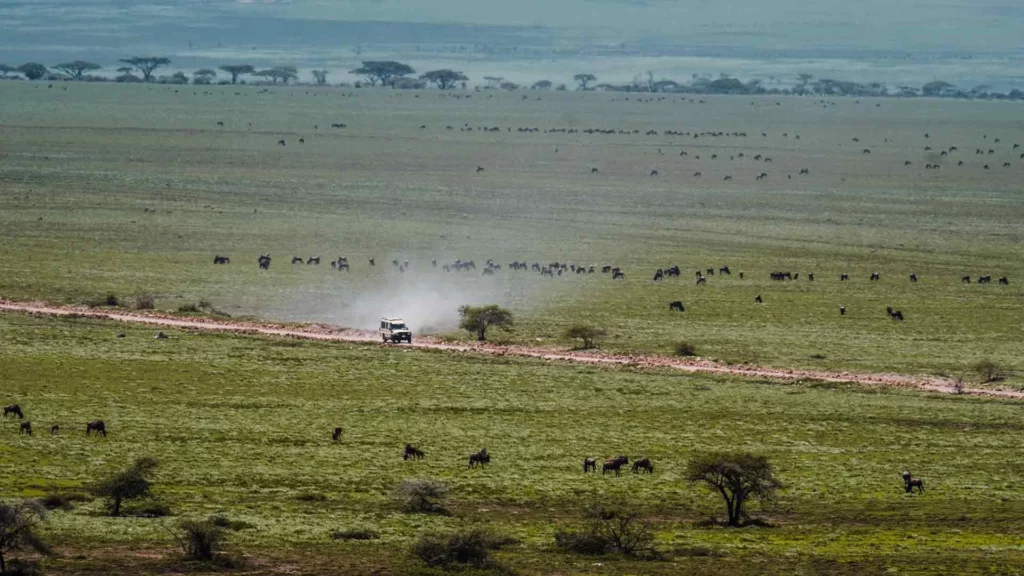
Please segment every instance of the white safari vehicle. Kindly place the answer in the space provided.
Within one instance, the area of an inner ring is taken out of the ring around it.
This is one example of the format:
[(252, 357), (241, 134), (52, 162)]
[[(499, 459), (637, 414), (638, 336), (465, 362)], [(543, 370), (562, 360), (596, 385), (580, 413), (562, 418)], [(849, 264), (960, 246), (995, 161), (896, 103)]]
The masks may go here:
[(412, 343), (412, 334), (404, 321), (399, 318), (382, 318), (380, 322), (380, 334), (383, 342), (398, 343), (404, 341), (408, 343)]

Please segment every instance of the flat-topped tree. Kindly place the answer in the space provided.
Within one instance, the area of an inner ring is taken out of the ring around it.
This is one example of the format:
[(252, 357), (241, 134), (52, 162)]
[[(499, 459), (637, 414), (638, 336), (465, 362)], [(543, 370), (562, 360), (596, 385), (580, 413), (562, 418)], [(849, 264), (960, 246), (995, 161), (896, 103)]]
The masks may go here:
[(468, 77), (461, 72), (448, 69), (442, 69), (425, 72), (419, 79), (436, 84), (440, 90), (447, 90), (453, 88), (457, 83), (468, 81)]
[(78, 80), (82, 78), (85, 73), (88, 72), (101, 69), (101, 66), (98, 64), (81, 60), (74, 60), (76, 61), (55, 65), (54, 69), (59, 71), (74, 79)]
[(487, 329), (492, 326), (510, 332), (514, 324), (512, 313), (496, 305), (490, 305), (478, 307), (466, 305), (460, 308), (459, 312), (461, 317), (460, 328), (464, 329), (477, 336), (478, 341), (485, 341)]
[(586, 73), (575, 74), (573, 78), (578, 84), (578, 90), (584, 91), (588, 89), (589, 85), (597, 80), (597, 78), (594, 74)]
[(250, 65), (222, 65), (219, 69), (231, 75), (231, 83), (236, 84), (239, 76), (251, 74), (255, 71), (254, 67)]
[(118, 60), (126, 64), (139, 71), (142, 75), (144, 81), (152, 81), (152, 76), (155, 70), (159, 68), (170, 64), (170, 59), (165, 57), (136, 57)]
[(43, 65), (38, 63), (30, 62), (22, 65), (17, 68), (17, 71), (23, 74), (28, 80), (37, 80), (45, 76), (48, 72), (47, 68)]
[(398, 78), (410, 75), (415, 73), (414, 69), (406, 64), (394, 61), (363, 61), (362, 66), (351, 71), (351, 73), (362, 76), (374, 87), (378, 81), (383, 86), (393, 85), (394, 81)]

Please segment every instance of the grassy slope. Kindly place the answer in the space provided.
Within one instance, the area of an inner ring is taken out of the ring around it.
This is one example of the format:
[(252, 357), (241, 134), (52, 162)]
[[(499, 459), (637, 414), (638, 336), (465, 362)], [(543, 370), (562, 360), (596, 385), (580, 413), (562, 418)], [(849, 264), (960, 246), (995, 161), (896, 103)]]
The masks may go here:
[[(626, 500), (654, 519), (662, 549), (708, 546), (715, 558), (680, 556), (669, 562), (637, 565), (606, 559), (613, 572), (712, 573), (876, 572), (889, 567), (901, 572), (1006, 572), (1024, 561), (1020, 544), (1024, 469), (1016, 455), (1022, 424), (1016, 403), (811, 384), (780, 385), (702, 376), (583, 367), (362, 346), (341, 346), (272, 339), (171, 332), (171, 340), (152, 340), (152, 330), (91, 321), (47, 319), (10, 315), (0, 318), (0, 381), (4, 382), (2, 402), (19, 401), (40, 433), (28, 439), (9, 420), (0, 427), (0, 496), (37, 495), (53, 487), (78, 487), (139, 455), (159, 458), (158, 493), (182, 518), (221, 513), (254, 524), (233, 538), (266, 572), (298, 565), (307, 573), (405, 571), (414, 566), (403, 550), (420, 530), (483, 523), (525, 542), (501, 555), (505, 563), (525, 573), (588, 572), (592, 560), (561, 555), (550, 550), (553, 526), (575, 521), (582, 505), (598, 500)], [(53, 517), (47, 531), (68, 554), (54, 564), (59, 574), (130, 565), (132, 571), (163, 571), (176, 562), (159, 520), (102, 518), (95, 502)], [(682, 480), (685, 463), (694, 452), (738, 448), (770, 455), (788, 488), (768, 515), (778, 527), (737, 531), (692, 525), (720, 511), (716, 498)], [(426, 517), (396, 512), (388, 493), (404, 477), (439, 477), (451, 484), (455, 497), (453, 517)], [(581, 475), (580, 458), (621, 453), (651, 456), (657, 467), (654, 477)], [(368, 526), (383, 533), (379, 542), (343, 544), (328, 539), (331, 529)], [(899, 473), (907, 467), (927, 481), (924, 497), (902, 495)], [(466, 470), (465, 456), (484, 445), (496, 458), (487, 471)], [(80, 428), (92, 418), (105, 418), (112, 434), (106, 439), (86, 439)], [(404, 463), (399, 456), (404, 442), (414, 442), (429, 454), (424, 462)], [(329, 441), (330, 430), (338, 424), (347, 430), (340, 446)], [(58, 438), (44, 433), (51, 422), (63, 425)], [(301, 501), (307, 494), (326, 496), (323, 502)]]
[[(800, 99), (713, 98), (705, 105), (687, 101), (629, 102), (604, 94), (544, 94), (541, 101), (503, 94), (456, 101), (436, 94), (290, 89), (259, 95), (255, 88), (212, 88), (209, 96), (190, 88), (69, 85), (67, 91), (26, 83), (3, 83), (0, 125), (0, 297), (82, 301), (106, 294), (157, 293), (163, 307), (206, 298), (231, 313), (358, 324), (428, 291), (437, 298), (418, 307), (452, 310), (464, 301), (502, 301), (522, 317), (515, 340), (557, 342), (566, 325), (583, 318), (610, 330), (609, 349), (666, 353), (674, 340), (691, 339), (705, 355), (731, 361), (833, 368), (962, 374), (973, 361), (989, 356), (1016, 370), (1022, 357), (1021, 240), (1020, 163), (1010, 145), (1024, 136), (1004, 119), (1018, 110), (1014, 104), (931, 101), (840, 101), (835, 107)], [(598, 277), (543, 280), (531, 274), (446, 278), (430, 270), (428, 260), (459, 258), (619, 264), (629, 273), (625, 284)], [(636, 128), (638, 135), (599, 136), (445, 131), (463, 125)], [(328, 270), (287, 266), (291, 254), (349, 255), (356, 269), (341, 279)], [(748, 138), (690, 138), (641, 135), (648, 129), (748, 131)], [(727, 264), (747, 277), (715, 278), (706, 289), (692, 286), (692, 270)], [(815, 271), (818, 282), (772, 283), (766, 278), (771, 270)], [(960, 285), (964, 273), (1011, 277), (1010, 287)], [(410, 259), (414, 272), (401, 276), (389, 266), (366, 267), (369, 257)], [(681, 264), (683, 279), (656, 285), (649, 281), (653, 268)], [(278, 257), (270, 273), (260, 274), (252, 261), (265, 250)], [(909, 322), (895, 325), (882, 312), (888, 304), (904, 311)], [(213, 253), (231, 254), (234, 266), (212, 267)], [(686, 301), (686, 315), (669, 315), (667, 301)], [(373, 296), (382, 286), (392, 292), (385, 306)], [(934, 154), (952, 144), (961, 150), (947, 159)], [(749, 159), (757, 153), (773, 156), (771, 166)], [(922, 164), (942, 161), (943, 171), (925, 171)], [(880, 284), (866, 282), (875, 269), (884, 275)], [(766, 183), (752, 180), (762, 169), (772, 175)], [(812, 176), (785, 179), (806, 166)], [(978, 147), (997, 151), (983, 158), (972, 153)], [(915, 286), (905, 280), (911, 270), (922, 278)], [(851, 283), (838, 283), (841, 271), (853, 274)], [(346, 131), (326, 128), (332, 122), (346, 122)], [(767, 301), (761, 308), (751, 302), (758, 293)]]

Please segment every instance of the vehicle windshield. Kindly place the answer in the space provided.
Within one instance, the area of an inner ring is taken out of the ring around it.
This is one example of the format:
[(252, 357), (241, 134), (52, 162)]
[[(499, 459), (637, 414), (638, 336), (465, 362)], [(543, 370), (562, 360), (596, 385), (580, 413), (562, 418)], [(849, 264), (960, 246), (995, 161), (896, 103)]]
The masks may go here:
[(391, 323), (390, 325), (390, 329), (393, 330), (406, 330), (407, 328), (405, 324), (403, 323)]

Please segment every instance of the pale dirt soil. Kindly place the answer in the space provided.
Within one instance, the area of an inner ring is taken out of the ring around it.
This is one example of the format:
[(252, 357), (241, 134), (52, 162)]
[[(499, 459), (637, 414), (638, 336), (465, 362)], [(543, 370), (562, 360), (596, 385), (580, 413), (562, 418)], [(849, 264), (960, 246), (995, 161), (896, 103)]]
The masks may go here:
[[(744, 365), (730, 365), (697, 358), (687, 359), (642, 355), (618, 355), (599, 352), (485, 343), (446, 343), (431, 337), (418, 337), (411, 348), (440, 350), (456, 353), (485, 354), (540, 359), (550, 361), (599, 365), (621, 365), (644, 368), (669, 368), (694, 373), (724, 374), (750, 378), (784, 380), (809, 380), (877, 386), (912, 388), (930, 392), (955, 393), (954, 382), (950, 379), (892, 374), (769, 368)], [(380, 341), (376, 332), (348, 329), (322, 324), (284, 326), (280, 324), (200, 318), (186, 318), (156, 313), (98, 310), (82, 307), (49, 305), (40, 303), (0, 301), (0, 312), (14, 312), (47, 316), (74, 316), (189, 330), (278, 336), (321, 341), (367, 343)], [(1024, 392), (1011, 390), (964, 388), (963, 394), (1019, 399), (1024, 399)]]

